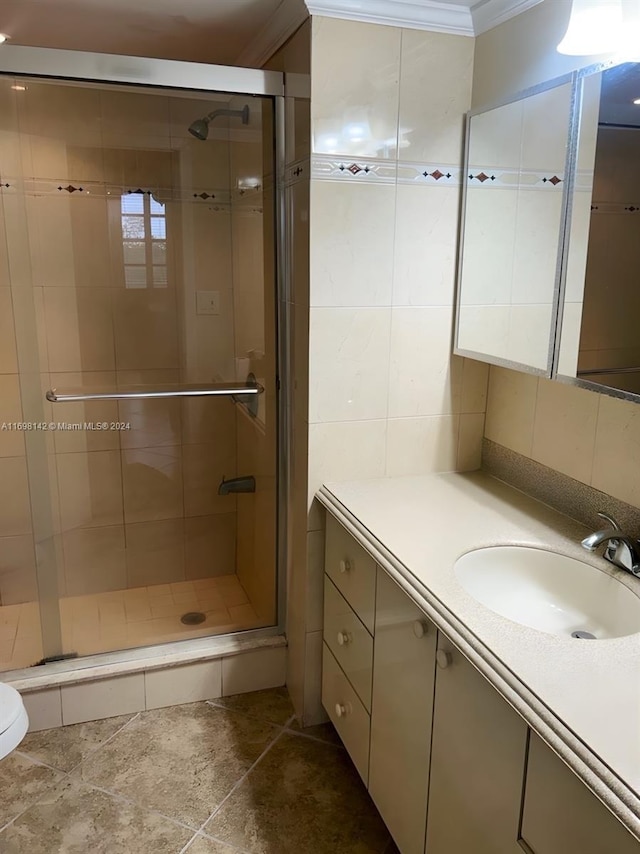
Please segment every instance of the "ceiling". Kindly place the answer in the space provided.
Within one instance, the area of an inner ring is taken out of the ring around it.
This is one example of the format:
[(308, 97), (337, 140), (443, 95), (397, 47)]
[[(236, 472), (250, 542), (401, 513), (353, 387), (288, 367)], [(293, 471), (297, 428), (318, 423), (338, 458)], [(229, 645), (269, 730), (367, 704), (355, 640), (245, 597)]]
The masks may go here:
[(235, 65), (239, 55), (272, 17), (283, 0), (0, 0), (0, 31), (10, 35), (12, 44), (59, 48)]

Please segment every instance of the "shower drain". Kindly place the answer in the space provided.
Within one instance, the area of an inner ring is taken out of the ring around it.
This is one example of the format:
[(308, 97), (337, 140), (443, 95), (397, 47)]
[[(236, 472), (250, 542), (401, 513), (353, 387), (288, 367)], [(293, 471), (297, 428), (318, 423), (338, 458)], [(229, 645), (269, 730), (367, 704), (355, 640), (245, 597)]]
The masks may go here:
[(589, 632), (585, 631), (578, 630), (571, 633), (571, 637), (579, 639), (596, 639), (595, 635)]
[(181, 618), (181, 622), (186, 625), (196, 625), (202, 623), (206, 620), (206, 615), (202, 612), (188, 612), (183, 614)]

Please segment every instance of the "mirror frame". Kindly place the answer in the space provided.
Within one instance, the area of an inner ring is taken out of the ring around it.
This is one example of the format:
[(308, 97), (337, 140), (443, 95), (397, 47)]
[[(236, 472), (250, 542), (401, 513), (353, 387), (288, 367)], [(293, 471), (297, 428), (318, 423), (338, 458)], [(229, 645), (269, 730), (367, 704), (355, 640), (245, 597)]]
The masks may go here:
[(580, 124), (582, 116), (582, 102), (584, 82), (590, 76), (601, 73), (629, 61), (616, 59), (590, 65), (578, 70), (575, 74), (573, 107), (575, 112), (572, 116), (570, 146), (572, 156), (570, 167), (567, 173), (567, 196), (564, 214), (564, 228), (562, 236), (563, 256), (555, 334), (555, 342), (551, 378), (565, 384), (593, 391), (613, 397), (633, 402), (640, 402), (640, 394), (616, 388), (582, 378), (559, 373), (558, 369), (561, 343), (566, 284), (567, 268), (566, 260), (570, 243), (573, 208), (573, 194), (577, 172), (577, 158), (580, 135)]
[[(567, 211), (571, 191), (574, 181), (573, 166), (577, 141), (577, 123), (579, 115), (576, 102), (578, 91), (578, 72), (574, 71), (517, 92), (505, 98), (467, 112), (465, 122), (463, 171), (458, 238), (458, 249), (456, 271), (456, 308), (453, 335), (453, 354), (465, 357), (502, 367), (548, 378), (552, 377), (559, 345), (558, 338), (560, 301), (563, 297), (563, 276)], [(499, 357), (462, 348), (458, 344), (459, 336), (465, 225), (467, 199), (471, 127), (471, 121), (473, 117), (559, 87), (571, 83), (568, 129), (565, 149), (564, 182), (561, 209), (559, 236), (557, 252), (546, 368), (540, 368)]]

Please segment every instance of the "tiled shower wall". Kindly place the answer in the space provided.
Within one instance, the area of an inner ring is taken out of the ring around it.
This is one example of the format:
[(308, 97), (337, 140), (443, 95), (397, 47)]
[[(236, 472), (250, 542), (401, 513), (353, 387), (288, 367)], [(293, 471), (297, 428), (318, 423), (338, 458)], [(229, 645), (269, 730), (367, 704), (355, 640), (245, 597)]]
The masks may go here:
[[(323, 481), (414, 474), (479, 467), (487, 373), (484, 365), (451, 357), (456, 250), (464, 112), (469, 108), (474, 43), (468, 38), (318, 17), (312, 20), (312, 70), (311, 74), (312, 160), (310, 217), (309, 406), (308, 532), (306, 566), (298, 597), (290, 601), (291, 617), (289, 686), (307, 724), (323, 717), (319, 698), (322, 637), (322, 517), (311, 500)], [(291, 650), (292, 635), (303, 649)]]
[[(189, 122), (221, 104), (196, 98), (182, 99), (2, 79), (1, 89), (0, 173), (3, 185), (1, 211), (11, 226), (8, 245), (0, 241), (0, 385), (3, 422), (23, 419), (14, 312), (16, 300), (32, 299), (38, 322), (37, 341), (27, 342), (40, 357), (40, 388), (113, 387), (117, 384), (228, 381), (236, 378), (238, 329), (234, 326), (233, 201), (243, 209), (252, 203), (251, 190), (233, 195), (248, 158), (239, 152), (231, 156), (227, 130), (214, 131), (205, 144), (187, 134)], [(74, 403), (45, 407), (44, 420), (130, 422), (128, 431), (42, 433), (48, 456), (61, 595), (74, 595), (234, 572), (236, 552), (236, 497), (218, 497), (216, 488), (222, 477), (237, 474), (236, 411), (229, 400)], [(5, 604), (36, 599), (34, 554), (24, 437), (19, 433), (0, 431), (0, 600)], [(136, 190), (152, 191), (157, 201), (166, 202), (166, 286), (131, 289), (124, 282), (120, 197)], [(197, 315), (195, 291), (218, 290), (221, 308), (218, 316)], [(259, 110), (254, 129), (261, 149)], [(18, 226), (26, 200), (26, 222)], [(254, 303), (244, 316), (255, 316)]]
[[(636, 507), (640, 507), (640, 407), (635, 403), (626, 402), (609, 396), (493, 366), (490, 377), (485, 436), (491, 440), (607, 493)], [(570, 57), (559, 55), (555, 49), (566, 28), (570, 4), (546, 0), (537, 6), (477, 38), (473, 93), (474, 105), (479, 107), (544, 80), (558, 76), (572, 69), (592, 64), (598, 57)]]

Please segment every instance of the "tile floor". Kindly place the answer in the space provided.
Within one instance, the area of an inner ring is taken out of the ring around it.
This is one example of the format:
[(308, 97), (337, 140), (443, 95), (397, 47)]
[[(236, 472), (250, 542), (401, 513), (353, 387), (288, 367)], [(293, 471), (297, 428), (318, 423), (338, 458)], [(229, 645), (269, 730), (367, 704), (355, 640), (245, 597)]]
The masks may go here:
[(0, 762), (0, 853), (10, 854), (257, 854), (398, 854), (359, 777), (330, 724), (301, 730), (297, 725), (286, 689), (282, 688), (158, 710), (29, 734), (15, 752)]
[[(228, 575), (189, 581), (60, 599), (60, 610), (64, 649), (84, 655), (223, 633), (256, 627), (266, 624), (259, 619), (236, 575)], [(40, 634), (38, 603), (30, 603), (0, 607), (0, 671), (11, 670), (30, 666), (43, 658)], [(206, 613), (206, 621), (195, 626), (186, 626), (180, 622), (181, 615), (189, 611), (200, 611)]]

